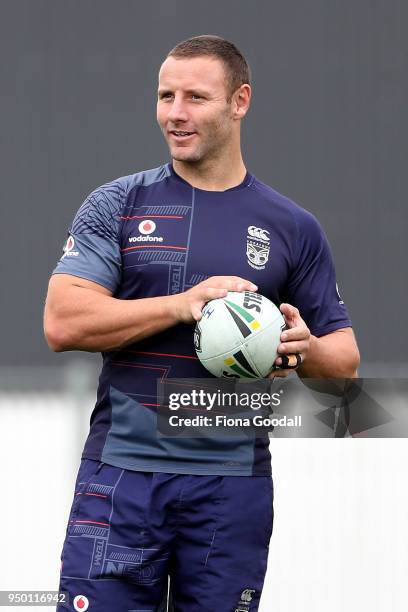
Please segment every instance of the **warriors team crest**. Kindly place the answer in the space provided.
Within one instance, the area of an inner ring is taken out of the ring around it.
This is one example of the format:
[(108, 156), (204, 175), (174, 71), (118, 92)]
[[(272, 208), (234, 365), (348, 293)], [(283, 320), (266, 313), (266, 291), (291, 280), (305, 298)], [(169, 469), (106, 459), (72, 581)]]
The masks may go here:
[(250, 266), (255, 269), (260, 270), (264, 269), (269, 258), (270, 244), (269, 232), (267, 230), (253, 226), (249, 226), (247, 233), (247, 261)]

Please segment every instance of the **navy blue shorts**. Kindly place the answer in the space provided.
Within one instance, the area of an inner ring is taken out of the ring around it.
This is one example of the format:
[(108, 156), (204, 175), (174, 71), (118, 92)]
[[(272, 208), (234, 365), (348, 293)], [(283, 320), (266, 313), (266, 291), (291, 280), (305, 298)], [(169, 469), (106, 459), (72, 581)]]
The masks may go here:
[[(267, 564), (268, 548), (273, 526), (273, 486), (271, 477), (189, 475), (127, 470), (89, 459), (83, 459), (80, 466), (61, 559), (60, 591), (68, 592), (70, 604), (59, 604), (57, 611), (88, 610), (92, 612), (157, 612), (169, 609), (178, 612), (252, 612), (258, 610)], [(168, 604), (168, 576), (170, 576), (170, 592)]]

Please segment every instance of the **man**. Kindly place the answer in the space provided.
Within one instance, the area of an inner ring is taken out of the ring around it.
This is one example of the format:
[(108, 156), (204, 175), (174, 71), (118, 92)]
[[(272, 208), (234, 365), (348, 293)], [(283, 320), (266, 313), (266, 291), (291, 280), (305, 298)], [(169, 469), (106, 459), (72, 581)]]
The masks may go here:
[(90, 431), (83, 454), (62, 555), (60, 590), (68, 591), (74, 607), (60, 605), (60, 610), (159, 610), (166, 598), (167, 574), (171, 574), (172, 608), (178, 612), (257, 611), (265, 574), (273, 518), (270, 456), (266, 440), (173, 439), (156, 437), (156, 379), (209, 376), (195, 356), (192, 324), (201, 318), (201, 308), (211, 299), (225, 296), (228, 291), (258, 291), (279, 305), (287, 322), (273, 376), (288, 375), (286, 355), (298, 354), (298, 375), (306, 377), (353, 377), (360, 359), (346, 309), (338, 295), (331, 253), (322, 230), (313, 216), (248, 173), (241, 156), (240, 125), (250, 106), (251, 90), (248, 63), (233, 44), (215, 36), (200, 36), (180, 43), (169, 54), (160, 68), (157, 110), (157, 119), (169, 146), (172, 162), (155, 169), (120, 178), (93, 191), (76, 214), (62, 257), (50, 281), (45, 312), (45, 332), (50, 347), (56, 351), (77, 350), (102, 351), (104, 361)]

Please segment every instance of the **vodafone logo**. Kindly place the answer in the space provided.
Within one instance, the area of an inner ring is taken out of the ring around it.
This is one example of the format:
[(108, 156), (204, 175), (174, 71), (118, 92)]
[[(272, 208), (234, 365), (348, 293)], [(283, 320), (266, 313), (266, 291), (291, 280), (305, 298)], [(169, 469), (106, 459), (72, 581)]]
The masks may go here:
[(138, 227), (139, 232), (144, 235), (148, 235), (152, 234), (155, 230), (156, 228), (156, 224), (154, 221), (150, 220), (145, 220), (140, 223)]
[(148, 219), (143, 221), (139, 223), (138, 227), (138, 231), (142, 234), (138, 236), (130, 236), (128, 240), (130, 243), (151, 242), (163, 242), (163, 236), (150, 236), (156, 229), (156, 223), (152, 220)]
[(88, 610), (89, 605), (89, 601), (87, 597), (83, 595), (78, 595), (74, 598), (73, 603), (74, 608), (77, 612), (81, 611), (82, 612)]
[(74, 251), (75, 246), (75, 242), (74, 238), (70, 235), (67, 240), (63, 248), (63, 253), (64, 253), (62, 257), (75, 257), (79, 256), (79, 252), (78, 251)]
[(65, 253), (66, 252), (72, 251), (75, 245), (75, 242), (73, 237), (71, 236), (69, 236), (63, 249)]

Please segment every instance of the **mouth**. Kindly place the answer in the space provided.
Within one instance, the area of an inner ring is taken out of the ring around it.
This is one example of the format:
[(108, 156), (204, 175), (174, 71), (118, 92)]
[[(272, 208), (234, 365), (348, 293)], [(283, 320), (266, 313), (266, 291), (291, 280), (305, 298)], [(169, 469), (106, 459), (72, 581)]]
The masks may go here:
[(182, 142), (192, 138), (195, 134), (195, 132), (191, 132), (178, 130), (172, 130), (170, 131), (169, 132), (170, 136), (175, 140), (179, 142)]

